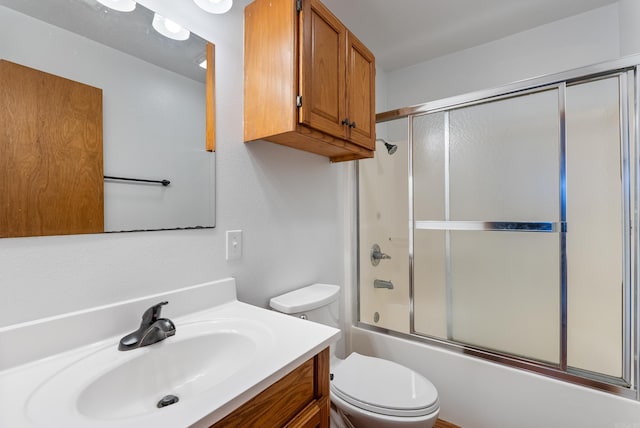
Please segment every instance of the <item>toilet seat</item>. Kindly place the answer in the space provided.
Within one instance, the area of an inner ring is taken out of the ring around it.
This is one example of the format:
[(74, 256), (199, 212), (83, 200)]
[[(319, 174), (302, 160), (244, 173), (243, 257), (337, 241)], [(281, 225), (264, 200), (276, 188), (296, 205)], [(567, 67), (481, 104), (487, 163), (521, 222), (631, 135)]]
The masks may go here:
[(383, 415), (405, 417), (412, 417), (425, 416), (438, 410), (439, 406), (437, 392), (433, 384), (421, 375), (406, 367), (387, 360), (352, 353), (336, 367), (332, 367), (333, 377), (331, 384), (331, 392), (337, 397), (358, 408)]

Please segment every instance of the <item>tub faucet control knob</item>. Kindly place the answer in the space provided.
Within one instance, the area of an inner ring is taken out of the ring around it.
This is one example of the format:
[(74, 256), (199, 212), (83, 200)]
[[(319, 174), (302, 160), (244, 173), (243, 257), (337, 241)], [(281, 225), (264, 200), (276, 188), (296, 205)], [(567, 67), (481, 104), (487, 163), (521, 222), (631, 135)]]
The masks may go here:
[(382, 252), (380, 247), (378, 244), (374, 244), (371, 249), (370, 255), (370, 259), (373, 266), (377, 266), (379, 264), (380, 260), (386, 259), (390, 259), (392, 258), (388, 255)]

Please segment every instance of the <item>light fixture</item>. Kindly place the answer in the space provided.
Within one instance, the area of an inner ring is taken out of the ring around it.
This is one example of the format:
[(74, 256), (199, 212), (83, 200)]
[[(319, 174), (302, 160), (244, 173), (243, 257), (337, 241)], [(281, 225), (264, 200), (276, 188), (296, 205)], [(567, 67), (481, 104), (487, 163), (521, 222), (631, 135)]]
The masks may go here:
[(228, 12), (231, 8), (233, 4), (233, 0), (194, 0), (197, 6), (209, 13), (218, 14), (222, 14)]
[(133, 11), (136, 7), (136, 2), (132, 0), (96, 0), (102, 5), (114, 10), (122, 12), (129, 12)]
[(164, 36), (172, 39), (181, 41), (189, 38), (190, 32), (182, 27), (178, 24), (171, 20), (160, 15), (155, 12), (152, 24), (153, 28), (157, 31)]

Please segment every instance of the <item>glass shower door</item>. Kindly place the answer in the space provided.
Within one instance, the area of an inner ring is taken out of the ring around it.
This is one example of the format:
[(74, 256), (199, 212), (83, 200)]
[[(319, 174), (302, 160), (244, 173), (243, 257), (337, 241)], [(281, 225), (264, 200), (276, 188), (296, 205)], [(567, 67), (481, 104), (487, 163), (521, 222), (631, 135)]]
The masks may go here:
[(412, 331), (421, 335), (445, 339), (555, 365), (560, 364), (561, 345), (560, 313), (563, 269), (561, 253), (564, 236), (564, 221), (561, 200), (564, 194), (561, 185), (562, 149), (561, 142), (559, 88), (555, 88), (414, 117), (411, 124), (413, 144), (412, 164), (413, 180), (413, 280), (414, 314)]
[[(638, 291), (640, 162), (640, 138), (637, 129), (640, 75), (636, 65), (621, 68), (577, 70), (521, 86), (515, 84), (499, 89), (458, 96), (381, 114), (386, 137), (402, 136), (396, 159), (376, 155), (377, 161), (360, 162), (359, 199), (359, 325), (390, 330), (414, 340), (426, 343), (628, 397), (639, 397), (638, 339), (640, 295)], [(383, 242), (392, 259), (371, 269), (369, 249), (373, 242)], [(375, 288), (377, 278), (392, 279), (394, 290)]]

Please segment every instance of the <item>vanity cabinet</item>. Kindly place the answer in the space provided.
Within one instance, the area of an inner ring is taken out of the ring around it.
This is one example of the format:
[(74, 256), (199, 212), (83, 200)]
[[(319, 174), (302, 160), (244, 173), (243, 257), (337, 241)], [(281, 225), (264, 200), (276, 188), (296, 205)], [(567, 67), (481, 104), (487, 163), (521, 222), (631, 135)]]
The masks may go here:
[(211, 428), (244, 428), (257, 427), (316, 428), (329, 428), (330, 410), (329, 375), (329, 349), (327, 348), (302, 364), (258, 395), (215, 424)]
[(333, 161), (341, 161), (373, 157), (375, 146), (375, 57), (319, 0), (256, 0), (245, 8), (244, 85), (244, 141), (248, 142), (262, 139), (326, 156)]

